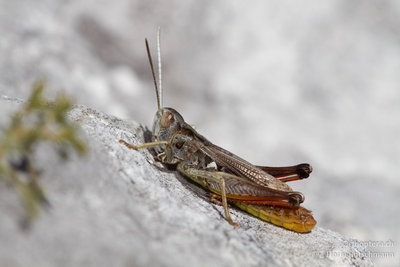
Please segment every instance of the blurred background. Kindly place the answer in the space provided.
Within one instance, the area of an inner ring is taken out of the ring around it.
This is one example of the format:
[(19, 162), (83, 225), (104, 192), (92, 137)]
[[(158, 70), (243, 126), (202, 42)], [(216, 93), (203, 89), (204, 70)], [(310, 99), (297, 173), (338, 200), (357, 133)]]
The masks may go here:
[(158, 24), (162, 29), (161, 37), (163, 65), (164, 105), (175, 108), (209, 140), (258, 165), (280, 166), (308, 162), (315, 168), (309, 180), (290, 183), (293, 188), (304, 193), (306, 197), (304, 206), (312, 210), (319, 226), (365, 241), (394, 241), (393, 247), (369, 246), (368, 251), (394, 252), (394, 257), (371, 257), (377, 264), (390, 265), (399, 264), (400, 220), (400, 18), (400, 2), (396, 1), (239, 1), (193, 1), (78, 0), (60, 1), (0, 0), (0, 94), (26, 99), (34, 82), (40, 78), (46, 79), (48, 97), (54, 97), (60, 90), (74, 96), (76, 102), (125, 119), (134, 120), (150, 127), (156, 110), (156, 102), (152, 79), (143, 38), (148, 37), (155, 59), (156, 51), (156, 31)]

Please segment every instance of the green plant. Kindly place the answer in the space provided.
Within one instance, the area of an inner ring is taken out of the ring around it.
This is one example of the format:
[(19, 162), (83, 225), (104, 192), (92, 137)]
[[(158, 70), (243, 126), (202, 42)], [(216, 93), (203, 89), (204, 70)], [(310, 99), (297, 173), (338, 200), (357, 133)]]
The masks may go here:
[(43, 82), (38, 82), (34, 87), (31, 95), (29, 99), (12, 117), (9, 127), (3, 130), (2, 136), (0, 138), (0, 178), (11, 184), (13, 188), (17, 191), (25, 207), (28, 221), (30, 221), (38, 215), (40, 205), (47, 202), (45, 194), (40, 183), (39, 171), (34, 165), (33, 160), (34, 150), (38, 143), (45, 141), (51, 142), (56, 148), (62, 158), (66, 159), (71, 149), (75, 150), (81, 155), (86, 152), (86, 147), (83, 141), (79, 139), (77, 132), (77, 125), (67, 119), (66, 115), (73, 105), (66, 95), (58, 95), (53, 103), (46, 101), (43, 95), (44, 87)]

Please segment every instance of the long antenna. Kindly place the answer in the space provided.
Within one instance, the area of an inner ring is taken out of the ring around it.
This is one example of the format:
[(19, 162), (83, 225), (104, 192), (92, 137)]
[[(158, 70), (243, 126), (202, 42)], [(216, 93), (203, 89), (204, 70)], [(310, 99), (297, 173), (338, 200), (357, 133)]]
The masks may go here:
[(151, 55), (147, 38), (145, 38), (145, 41), (147, 52), (148, 57), (151, 68), (156, 93), (157, 100), (158, 110), (160, 110), (162, 106), (160, 95), (157, 84), (157, 82), (154, 70), (153, 63), (151, 56)]
[(158, 70), (159, 78), (158, 82), (159, 86), (159, 91), (160, 101), (161, 107), (163, 103), (163, 96), (162, 79), (162, 67), (161, 54), (160, 37), (160, 33), (161, 29), (159, 25), (157, 33), (157, 43), (158, 61)]

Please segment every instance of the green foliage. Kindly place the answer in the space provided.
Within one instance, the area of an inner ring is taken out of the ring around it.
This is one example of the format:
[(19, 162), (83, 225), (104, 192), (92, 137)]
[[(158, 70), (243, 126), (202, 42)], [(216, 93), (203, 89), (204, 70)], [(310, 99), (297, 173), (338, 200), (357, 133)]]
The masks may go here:
[(36, 145), (43, 141), (50, 141), (57, 149), (60, 155), (64, 160), (68, 155), (71, 148), (77, 151), (79, 155), (83, 155), (86, 151), (86, 147), (83, 141), (79, 139), (77, 132), (77, 125), (67, 120), (66, 116), (72, 105), (71, 101), (64, 95), (58, 95), (54, 102), (48, 102), (44, 99), (43, 94), (44, 86), (43, 82), (39, 82), (34, 87), (31, 95), (29, 99), (22, 108), (13, 115), (9, 127), (4, 130), (0, 140), (0, 179), (3, 179), (10, 184), (18, 193), (26, 209), (28, 222), (38, 216), (40, 205), (47, 203), (45, 194), (40, 184), (39, 172), (33, 163), (34, 150)]

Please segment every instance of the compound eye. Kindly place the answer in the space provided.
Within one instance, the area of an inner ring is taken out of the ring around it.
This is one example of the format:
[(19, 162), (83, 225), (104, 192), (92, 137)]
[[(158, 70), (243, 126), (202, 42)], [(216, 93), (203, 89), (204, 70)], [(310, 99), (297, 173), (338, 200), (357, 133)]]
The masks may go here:
[(161, 126), (165, 128), (169, 127), (174, 121), (174, 117), (173, 113), (169, 111), (165, 111), (162, 116), (161, 121)]

